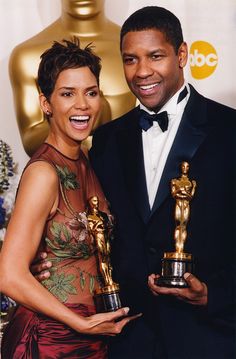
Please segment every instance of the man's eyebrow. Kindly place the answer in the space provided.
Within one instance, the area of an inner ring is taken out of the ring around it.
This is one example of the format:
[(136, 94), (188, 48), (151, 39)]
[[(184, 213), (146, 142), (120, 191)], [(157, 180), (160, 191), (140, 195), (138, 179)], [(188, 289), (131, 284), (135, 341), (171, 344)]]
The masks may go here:
[[(164, 53), (166, 52), (165, 49), (160, 48), (156, 48), (156, 49), (151, 50), (147, 53), (150, 55), (157, 53)], [(134, 53), (130, 52), (126, 52), (122, 53), (123, 58), (125, 56), (135, 57), (138, 56)]]
[(135, 57), (136, 55), (131, 52), (129, 53), (130, 52), (125, 52), (121, 54), (123, 55), (121, 56), (126, 56)]

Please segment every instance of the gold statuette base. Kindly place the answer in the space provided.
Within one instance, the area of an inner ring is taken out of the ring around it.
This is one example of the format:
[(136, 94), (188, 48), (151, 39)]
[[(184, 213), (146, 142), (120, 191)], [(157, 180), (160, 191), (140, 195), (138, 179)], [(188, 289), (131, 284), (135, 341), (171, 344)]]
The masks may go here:
[(166, 252), (162, 261), (162, 269), (161, 276), (156, 280), (156, 284), (160, 286), (171, 287), (177, 287), (182, 288), (189, 287), (183, 276), (186, 272), (193, 273), (194, 269), (194, 264), (192, 255), (188, 253)]
[(119, 294), (119, 285), (115, 283), (112, 285), (103, 287), (95, 291), (94, 300), (97, 313), (102, 313), (114, 311), (122, 307)]

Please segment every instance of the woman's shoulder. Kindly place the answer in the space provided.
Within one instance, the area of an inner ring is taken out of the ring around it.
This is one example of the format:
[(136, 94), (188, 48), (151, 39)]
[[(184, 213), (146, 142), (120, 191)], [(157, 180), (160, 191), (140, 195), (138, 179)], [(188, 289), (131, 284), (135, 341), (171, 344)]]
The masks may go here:
[(57, 186), (58, 182), (58, 176), (55, 167), (49, 162), (42, 160), (36, 160), (38, 161), (29, 162), (24, 171), (22, 175), (21, 181), (26, 180), (35, 183), (43, 184), (47, 186), (52, 186), (56, 184)]

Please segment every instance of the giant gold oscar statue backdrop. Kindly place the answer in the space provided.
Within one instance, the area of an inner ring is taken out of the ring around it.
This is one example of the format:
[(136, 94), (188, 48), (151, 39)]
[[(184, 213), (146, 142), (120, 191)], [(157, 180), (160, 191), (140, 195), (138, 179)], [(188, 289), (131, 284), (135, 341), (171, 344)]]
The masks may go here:
[[(37, 70), (41, 55), (46, 48), (50, 47), (53, 41), (60, 41), (63, 39), (69, 39), (74, 36), (79, 36), (81, 43), (81, 48), (92, 42), (94, 46), (94, 50), (102, 60), (102, 68), (100, 80), (100, 86), (102, 93), (103, 104), (101, 114), (96, 123), (94, 128), (119, 116), (133, 108), (136, 102), (135, 98), (129, 90), (124, 77), (122, 63), (119, 48), (119, 39), (120, 27), (106, 18), (104, 11), (104, 6), (105, 0), (86, 0), (88, 1), (61, 0), (61, 15), (57, 20), (42, 31), (14, 48), (11, 54), (9, 64), (9, 71), (11, 83), (13, 91), (16, 115), (22, 142), (26, 153), (31, 156), (47, 136), (48, 130), (48, 124), (39, 106), (38, 96), (39, 92), (37, 86)], [(86, 141), (86, 146), (90, 147), (91, 137)]]

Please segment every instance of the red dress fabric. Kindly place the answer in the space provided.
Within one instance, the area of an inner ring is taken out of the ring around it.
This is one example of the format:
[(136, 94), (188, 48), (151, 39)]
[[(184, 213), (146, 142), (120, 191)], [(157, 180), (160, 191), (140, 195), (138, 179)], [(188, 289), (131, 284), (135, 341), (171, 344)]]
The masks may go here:
[[(98, 359), (107, 358), (107, 348), (105, 338), (80, 334), (63, 324), (43, 315), (31, 311), (19, 305), (12, 320), (5, 330), (2, 343), (2, 359), (27, 359), (31, 358), (36, 359), (60, 359), (64, 358), (73, 359), (83, 359), (87, 358), (94, 359)], [(89, 308), (84, 305), (67, 305), (75, 312), (83, 316), (88, 316), (94, 314), (94, 308)]]
[[(67, 157), (62, 154), (51, 145), (44, 143), (34, 155), (26, 167), (37, 161), (44, 161), (52, 165), (58, 176), (58, 207), (54, 214), (47, 220), (38, 251), (47, 251), (49, 260), (53, 263), (50, 278), (42, 282), (43, 286), (61, 302), (75, 311), (85, 316), (95, 313), (93, 297), (94, 290), (101, 286), (101, 279), (98, 269), (96, 244), (90, 232), (86, 212), (89, 198), (96, 195), (99, 199), (99, 208), (110, 216), (105, 197), (86, 156), (80, 151), (79, 158), (75, 160)], [(106, 358), (106, 344), (105, 337), (86, 336), (76, 332), (59, 322), (20, 306), (5, 330), (2, 345), (2, 359), (19, 359), (74, 358)]]

